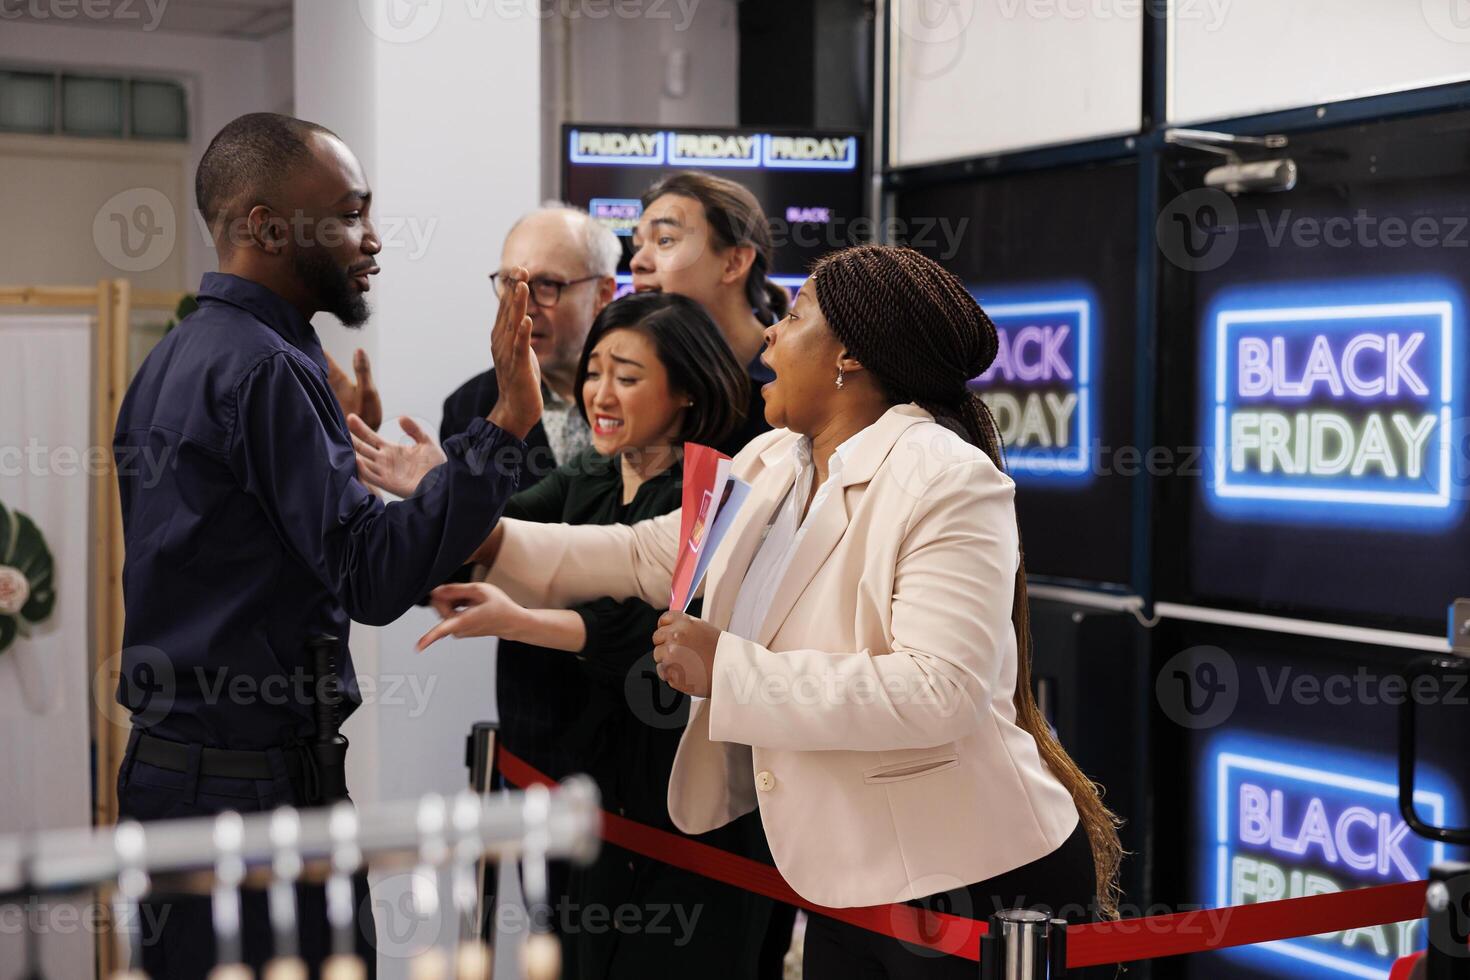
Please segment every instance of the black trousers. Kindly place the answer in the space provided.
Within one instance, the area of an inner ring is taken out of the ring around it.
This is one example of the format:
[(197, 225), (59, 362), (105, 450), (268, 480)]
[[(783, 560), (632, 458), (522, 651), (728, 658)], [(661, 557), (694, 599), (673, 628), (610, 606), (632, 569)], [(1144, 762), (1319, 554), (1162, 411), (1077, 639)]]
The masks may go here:
[[(774, 902), (761, 896), (664, 863), (604, 842), (593, 865), (572, 869), (570, 905), (564, 910), (562, 926), (569, 969), (563, 971), (563, 980), (648, 980), (667, 977), (706, 980), (780, 980), (780, 973), (766, 970), (762, 953)], [(750, 813), (715, 831), (694, 839), (710, 846), (752, 857), (764, 852), (764, 838), (758, 814)]]
[[(933, 895), (907, 903), (915, 907), (984, 920), (995, 912), (1012, 908), (1033, 908), (1076, 922), (1088, 921), (1093, 911), (1096, 889), (1092, 850), (1085, 832), (1081, 826), (1055, 851), (1027, 865), (963, 889)], [(805, 932), (803, 980), (974, 980), (980, 973), (975, 962), (913, 945), (820, 915), (810, 915)]]
[[(300, 805), (300, 789), (292, 785), (282, 766), (275, 780), (225, 779), (163, 769), (134, 760), (131, 743), (117, 778), (120, 817), (142, 821), (213, 815), (232, 810), (243, 814), (268, 810), (284, 804)], [(210, 897), (192, 894), (153, 893), (141, 909), (142, 967), (152, 980), (203, 980), (217, 961)], [(320, 976), (320, 963), (331, 953), (332, 934), (326, 918), (325, 887), (301, 883), (297, 888), (298, 926), (298, 955), (307, 962), (313, 980)], [(275, 953), (265, 892), (246, 888), (241, 897), (243, 961), (258, 972)], [(355, 945), (366, 966), (368, 979), (376, 975), (376, 932), (365, 872), (354, 877), (356, 914)]]

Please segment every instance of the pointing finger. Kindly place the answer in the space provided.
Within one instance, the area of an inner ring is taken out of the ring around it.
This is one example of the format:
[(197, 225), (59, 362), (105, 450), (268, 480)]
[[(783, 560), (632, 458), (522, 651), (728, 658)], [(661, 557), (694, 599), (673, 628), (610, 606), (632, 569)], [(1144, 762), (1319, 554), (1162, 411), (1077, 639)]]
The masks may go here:
[(416, 650), (421, 653), (438, 640), (453, 635), (459, 624), (460, 618), (456, 616), (443, 621), (423, 635), (416, 644)]

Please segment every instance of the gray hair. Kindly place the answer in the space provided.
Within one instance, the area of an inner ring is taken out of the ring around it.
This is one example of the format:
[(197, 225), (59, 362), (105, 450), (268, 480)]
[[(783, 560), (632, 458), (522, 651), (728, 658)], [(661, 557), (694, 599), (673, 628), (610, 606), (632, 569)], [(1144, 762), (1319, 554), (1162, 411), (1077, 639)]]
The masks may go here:
[(568, 203), (556, 200), (547, 200), (537, 209), (520, 216), (510, 230), (514, 231), (522, 222), (535, 215), (548, 212), (563, 212), (575, 218), (581, 226), (585, 264), (589, 274), (610, 277), (615, 274), (623, 253), (622, 246), (616, 234), (601, 222), (595, 219), (584, 209)]

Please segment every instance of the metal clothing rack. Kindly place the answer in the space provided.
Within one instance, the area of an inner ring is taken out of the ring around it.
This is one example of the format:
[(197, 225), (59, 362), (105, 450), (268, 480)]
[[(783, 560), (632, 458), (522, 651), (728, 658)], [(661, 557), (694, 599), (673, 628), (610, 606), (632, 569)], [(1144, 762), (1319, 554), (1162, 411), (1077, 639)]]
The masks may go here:
[[(66, 893), (112, 882), (132, 866), (153, 875), (213, 870), (218, 857), (217, 818), (202, 817), (133, 824), (125, 823), (116, 828), (78, 828), (0, 837), (0, 893)], [(599, 826), (599, 799), (595, 785), (586, 777), (574, 777), (549, 793), (543, 827), (527, 819), (526, 792), (482, 796), (467, 790), (448, 801), (455, 825), (446, 831), (450, 845), (467, 837), (478, 837), (482, 854), (512, 859), (522, 853), (528, 832), (544, 831), (546, 855), (586, 862), (596, 855)], [(304, 862), (330, 860), (339, 844), (349, 840), (365, 855), (416, 855), (421, 845), (423, 799), (358, 806), (352, 804), (298, 811), (299, 829), (294, 848)], [(244, 815), (240, 820), (238, 855), (247, 867), (269, 867), (280, 848), (272, 839), (272, 812)], [(136, 861), (119, 854), (119, 835), (136, 839)]]
[[(305, 967), (296, 957), (294, 882), (319, 872), (326, 881), (327, 914), (333, 930), (333, 953), (322, 974), (334, 980), (358, 980), (366, 971), (352, 953), (353, 907), (351, 876), (369, 864), (405, 860), (416, 864), (435, 883), (442, 872), (451, 877), (454, 909), (463, 928), (452, 975), (480, 980), (489, 976), (491, 953), (479, 934), (482, 894), (478, 865), (487, 857), (520, 860), (524, 867), (528, 902), (545, 902), (545, 863), (551, 857), (589, 863), (597, 853), (601, 820), (599, 794), (591, 778), (576, 775), (553, 789), (542, 786), (491, 795), (469, 788), (449, 798), (437, 794), (358, 808), (349, 802), (301, 811), (290, 807), (243, 815), (228, 811), (215, 816), (140, 823), (128, 820), (113, 828), (58, 830), (0, 837), (0, 904), (24, 904), (30, 895), (74, 893), (112, 884), (115, 920), (131, 921), (156, 884), (184, 882), (184, 890), (207, 889), (212, 895), (219, 959), (212, 980), (237, 980), (252, 975), (241, 964), (240, 888), (248, 883), (268, 884), (277, 959), (265, 975), (270, 978), (305, 978)], [(560, 954), (554, 937), (534, 929), (525, 954), (526, 976), (550, 980), (560, 973)], [(439, 949), (422, 949), (415, 960), (415, 977), (449, 977), (451, 966)], [(116, 977), (137, 978), (141, 949), (135, 929), (118, 931), (120, 960), (135, 965)], [(432, 915), (437, 909), (437, 886), (413, 897), (420, 912)], [(28, 945), (29, 977), (40, 976), (35, 942)]]

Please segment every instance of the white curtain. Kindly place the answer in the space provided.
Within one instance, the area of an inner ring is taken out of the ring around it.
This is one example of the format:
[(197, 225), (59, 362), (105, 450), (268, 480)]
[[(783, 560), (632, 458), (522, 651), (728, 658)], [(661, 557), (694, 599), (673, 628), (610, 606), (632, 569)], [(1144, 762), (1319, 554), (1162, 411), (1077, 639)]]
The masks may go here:
[[(0, 834), (90, 825), (92, 801), (89, 748), (91, 663), (89, 641), (91, 555), (89, 546), (91, 473), (103, 458), (92, 446), (92, 318), (86, 315), (0, 316), (0, 499), (8, 509), (25, 513), (37, 523), (54, 556), (57, 600), (52, 616), (0, 654)], [(94, 921), (87, 908), (46, 898), (34, 916), (41, 924), (45, 975), (79, 979), (93, 975)], [(0, 930), (0, 980), (19, 976), (23, 963), (24, 934), (16, 929), (24, 919), (6, 909)]]

